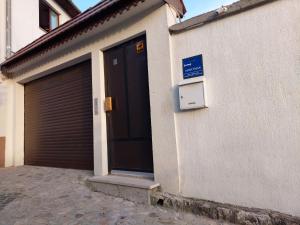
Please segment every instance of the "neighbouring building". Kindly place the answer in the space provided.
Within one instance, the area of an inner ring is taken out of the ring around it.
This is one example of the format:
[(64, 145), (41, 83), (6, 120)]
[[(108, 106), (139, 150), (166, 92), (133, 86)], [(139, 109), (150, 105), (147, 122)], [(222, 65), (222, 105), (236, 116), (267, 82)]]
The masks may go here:
[[(0, 0), (0, 63), (12, 55), (16, 52), (41, 36), (54, 29), (60, 25), (66, 22), (80, 13), (76, 6), (70, 0)], [(7, 93), (7, 86), (4, 81), (6, 79), (0, 74), (0, 167), (5, 165), (9, 166), (13, 165), (13, 156), (8, 154), (5, 160), (4, 151), (6, 132), (10, 132), (6, 127), (7, 118), (5, 115), (11, 113), (8, 106), (9, 104)]]
[[(177, 201), (179, 207), (195, 207), (190, 211), (243, 224), (299, 224), (300, 208), (300, 55), (300, 0), (244, 0), (182, 22), (178, 19), (186, 13), (183, 2), (178, 0), (105, 0), (65, 24), (43, 36), (16, 53), (1, 64), (1, 70), (5, 77), (8, 88), (9, 113), (7, 118), (7, 144), (8, 166), (32, 165), (94, 170), (95, 176), (89, 182), (95, 190), (122, 195), (130, 193), (125, 187), (131, 187), (136, 191), (129, 197), (138, 197), (142, 195), (138, 188), (150, 189), (159, 187), (158, 203)], [(192, 199), (200, 202), (187, 204)], [(133, 176), (140, 178), (127, 178)]]

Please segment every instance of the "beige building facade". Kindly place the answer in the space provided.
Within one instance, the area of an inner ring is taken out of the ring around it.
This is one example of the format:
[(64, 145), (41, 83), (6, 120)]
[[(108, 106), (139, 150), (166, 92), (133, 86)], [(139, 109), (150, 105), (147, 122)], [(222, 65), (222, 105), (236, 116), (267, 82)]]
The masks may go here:
[[(80, 12), (74, 5), (67, 1), (56, 0), (2, 0), (0, 3), (0, 63), (4, 62), (9, 57), (21, 49), (41, 36), (47, 33), (40, 25), (40, 6), (42, 3), (48, 6), (49, 8), (57, 13), (58, 21), (58, 26), (66, 22)], [(13, 112), (10, 111), (12, 102), (10, 102), (12, 90), (10, 88), (8, 80), (0, 73), (0, 135), (2, 142), (2, 146), (9, 146), (9, 133), (11, 133), (11, 126), (7, 125), (8, 119)], [(4, 156), (2, 149), (0, 158), (5, 157), (5, 165), (9, 166), (13, 165), (12, 154), (11, 152), (6, 151), (6, 156)]]
[[(25, 104), (26, 88), (32, 82), (89, 60), (91, 64), (91, 75), (92, 83), (91, 98), (93, 110), (92, 120), (93, 138), (93, 165), (95, 176), (106, 177), (111, 175), (108, 125), (107, 102), (107, 72), (105, 56), (106, 52), (144, 35), (146, 36), (149, 91), (152, 138), (153, 166), (154, 181), (160, 185), (162, 191), (177, 196), (206, 200), (252, 208), (258, 208), (278, 211), (300, 217), (300, 201), (299, 197), (300, 181), (300, 146), (299, 135), (300, 131), (299, 58), (299, 25), (300, 5), (298, 0), (255, 1), (246, 3), (242, 1), (221, 9), (178, 24), (178, 17), (181, 13), (175, 1), (148, 0), (140, 1), (108, 18), (101, 18), (85, 30), (81, 30), (62, 43), (53, 43), (48, 39), (39, 39), (37, 46), (29, 46), (28, 52), (20, 52), (1, 66), (2, 71), (9, 78), (6, 82), (8, 87), (7, 148), (6, 166), (22, 166), (26, 160), (26, 131), (24, 127), (26, 120)], [(193, 87), (196, 82), (204, 85), (205, 107), (191, 110), (180, 110), (181, 97), (178, 91), (181, 85)], [(183, 78), (183, 65), (182, 60), (197, 55), (203, 55), (204, 76), (191, 80)], [(74, 28), (99, 12), (105, 12), (100, 4), (73, 21)], [(52, 34), (62, 37), (72, 28), (63, 27)], [(44, 49), (39, 52), (34, 52), (39, 47)], [(137, 54), (141, 45), (137, 45)], [(116, 66), (119, 61), (113, 60)]]
[[(27, 45), (31, 42), (38, 38), (46, 33), (39, 25), (39, 0), (31, 0), (27, 1), (17, 0), (11, 0), (12, 20), (11, 26), (12, 32), (12, 47), (11, 45), (12, 52), (16, 52)], [(55, 0), (46, 0), (47, 4), (55, 10), (59, 15), (59, 23), (62, 24), (66, 22), (72, 18)], [(24, 19), (24, 9), (30, 9), (26, 11), (26, 15), (31, 15), (31, 19)]]

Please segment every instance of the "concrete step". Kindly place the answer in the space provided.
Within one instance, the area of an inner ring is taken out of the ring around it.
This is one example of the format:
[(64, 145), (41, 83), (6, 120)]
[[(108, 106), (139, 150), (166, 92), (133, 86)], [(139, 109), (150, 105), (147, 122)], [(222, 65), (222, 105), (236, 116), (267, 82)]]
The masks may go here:
[(150, 204), (150, 197), (152, 193), (159, 190), (160, 185), (152, 180), (144, 178), (139, 178), (126, 176), (114, 175), (107, 175), (109, 176), (95, 177), (90, 178), (87, 180), (87, 184), (90, 189), (96, 192), (102, 192), (102, 193), (116, 197), (119, 197), (136, 203), (143, 204)]

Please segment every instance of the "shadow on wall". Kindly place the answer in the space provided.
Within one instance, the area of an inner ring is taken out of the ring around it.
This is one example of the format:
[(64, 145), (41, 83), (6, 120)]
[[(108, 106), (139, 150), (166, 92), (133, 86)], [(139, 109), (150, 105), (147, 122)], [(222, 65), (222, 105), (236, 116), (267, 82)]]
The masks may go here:
[(174, 104), (173, 108), (174, 106), (174, 111), (175, 113), (179, 113), (183, 111), (180, 110), (179, 93), (179, 88), (176, 84), (176, 86), (174, 86), (172, 91), (173, 91)]
[(0, 82), (0, 108), (6, 101), (6, 87), (2, 82), (1, 84), (1, 79)]
[(6, 167), (5, 166), (5, 128), (5, 113), (6, 95), (6, 87), (0, 83), (0, 168)]

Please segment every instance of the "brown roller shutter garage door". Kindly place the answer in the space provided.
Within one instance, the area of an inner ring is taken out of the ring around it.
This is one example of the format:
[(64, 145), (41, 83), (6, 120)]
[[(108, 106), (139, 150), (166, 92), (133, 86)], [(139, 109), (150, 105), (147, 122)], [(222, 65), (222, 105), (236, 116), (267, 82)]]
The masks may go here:
[(81, 169), (93, 169), (93, 117), (92, 94), (91, 67), (90, 61), (87, 61), (31, 82), (25, 85), (25, 164), (28, 165), (66, 168)]

